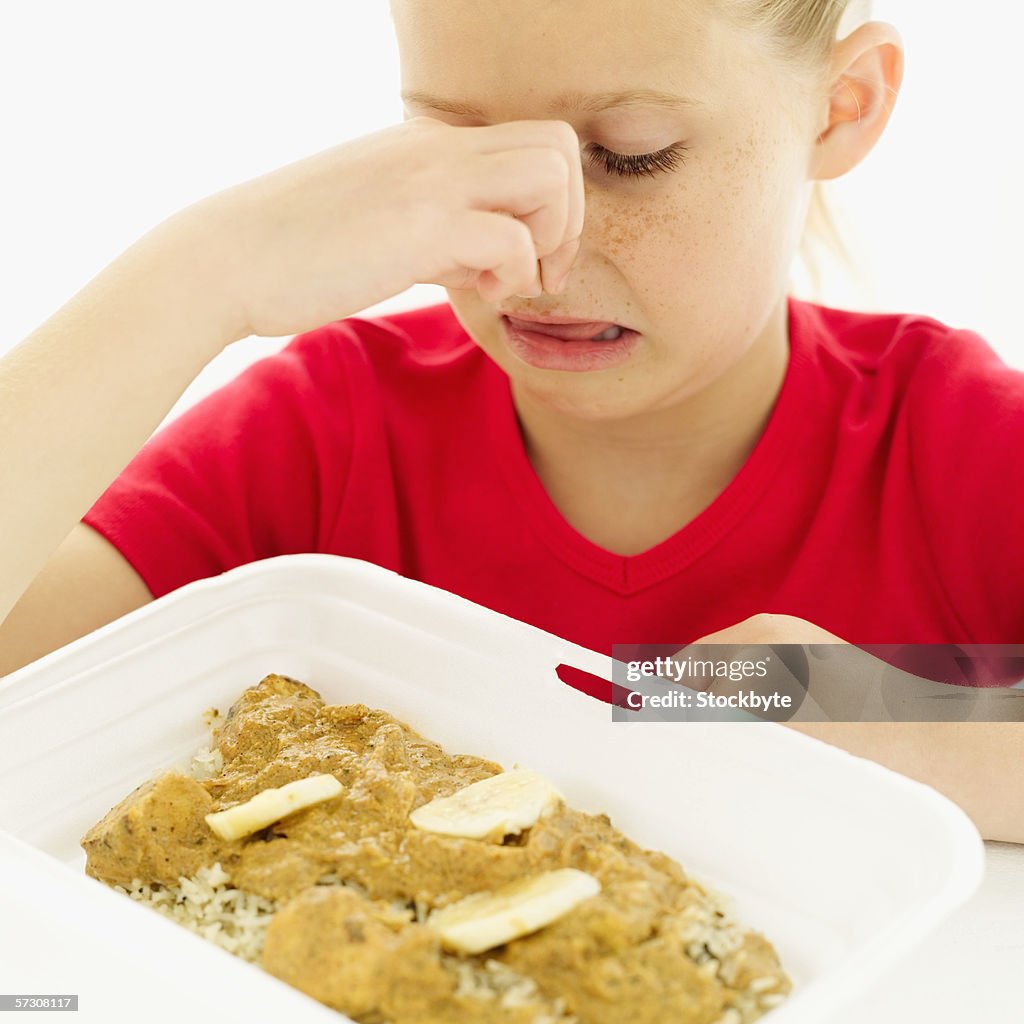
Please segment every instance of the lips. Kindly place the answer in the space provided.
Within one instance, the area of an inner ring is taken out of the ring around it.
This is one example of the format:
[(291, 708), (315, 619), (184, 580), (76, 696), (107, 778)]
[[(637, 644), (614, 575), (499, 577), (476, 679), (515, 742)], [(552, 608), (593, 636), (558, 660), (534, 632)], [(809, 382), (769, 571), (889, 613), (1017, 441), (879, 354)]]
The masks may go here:
[(547, 335), (565, 341), (591, 340), (608, 329), (619, 325), (604, 321), (580, 321), (548, 322), (505, 316), (512, 327), (518, 330)]
[[(581, 372), (599, 371), (621, 366), (633, 359), (641, 343), (641, 336), (637, 331), (605, 321), (595, 321), (564, 317), (535, 319), (527, 315), (518, 317), (502, 313), (501, 322), (506, 343), (511, 354), (520, 361), (538, 369)], [(618, 328), (613, 338), (599, 340), (594, 337), (610, 327)]]

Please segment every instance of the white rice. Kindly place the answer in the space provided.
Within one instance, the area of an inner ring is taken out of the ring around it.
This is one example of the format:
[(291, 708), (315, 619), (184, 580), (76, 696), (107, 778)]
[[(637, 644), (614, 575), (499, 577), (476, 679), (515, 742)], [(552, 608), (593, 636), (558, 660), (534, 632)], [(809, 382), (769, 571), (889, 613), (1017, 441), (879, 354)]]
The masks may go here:
[[(493, 1001), (501, 1009), (514, 1009), (545, 1001), (534, 980), (517, 972), (499, 961), (489, 958), (481, 965), (477, 962), (445, 956), (443, 962), (445, 967), (456, 974), (458, 986), (454, 995), (488, 1002)], [(578, 1019), (566, 1012), (564, 999), (558, 998), (551, 1001), (551, 1012), (541, 1011), (534, 1016), (532, 1024), (574, 1024)]]
[(191, 878), (180, 877), (178, 886), (143, 885), (137, 878), (129, 887), (115, 886), (117, 890), (150, 907), (232, 953), (254, 963), (259, 960), (267, 927), (276, 909), (274, 902), (231, 886), (229, 877), (218, 862), (211, 867), (202, 868)]
[(224, 768), (223, 756), (219, 749), (206, 747), (202, 749), (192, 757), (188, 772), (200, 782), (218, 776)]

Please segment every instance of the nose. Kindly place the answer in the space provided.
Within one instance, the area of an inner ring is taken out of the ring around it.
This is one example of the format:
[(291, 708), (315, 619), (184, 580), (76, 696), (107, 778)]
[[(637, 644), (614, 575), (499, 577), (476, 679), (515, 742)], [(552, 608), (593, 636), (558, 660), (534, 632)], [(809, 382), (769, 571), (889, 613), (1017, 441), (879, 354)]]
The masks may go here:
[(602, 233), (600, 225), (608, 221), (608, 211), (601, 208), (606, 204), (599, 188), (595, 188), (592, 182), (588, 180), (584, 164), (583, 188), (584, 200), (583, 228), (577, 238), (563, 244), (559, 249), (540, 260), (542, 280), (545, 291), (552, 291), (562, 276), (572, 272), (576, 276), (582, 263), (586, 262), (592, 252), (600, 252), (602, 248)]
[(614, 264), (618, 256), (639, 238), (638, 228), (613, 191), (591, 181), (584, 175), (584, 219), (582, 231), (574, 243), (568, 243), (540, 261), (542, 268), (542, 280), (545, 290), (549, 290), (549, 281), (557, 280), (554, 276), (558, 268), (571, 273), (572, 279), (578, 279), (588, 266), (592, 269), (601, 264)]

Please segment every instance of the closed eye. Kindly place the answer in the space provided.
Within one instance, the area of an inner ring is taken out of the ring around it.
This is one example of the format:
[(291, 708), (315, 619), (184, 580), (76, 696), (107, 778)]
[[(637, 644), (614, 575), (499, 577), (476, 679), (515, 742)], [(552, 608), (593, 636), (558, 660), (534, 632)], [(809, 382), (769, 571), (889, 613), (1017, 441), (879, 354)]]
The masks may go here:
[(653, 153), (630, 155), (616, 153), (594, 143), (589, 147), (589, 159), (592, 164), (601, 164), (607, 172), (623, 177), (652, 177), (660, 173), (674, 171), (685, 162), (686, 145), (677, 143)]

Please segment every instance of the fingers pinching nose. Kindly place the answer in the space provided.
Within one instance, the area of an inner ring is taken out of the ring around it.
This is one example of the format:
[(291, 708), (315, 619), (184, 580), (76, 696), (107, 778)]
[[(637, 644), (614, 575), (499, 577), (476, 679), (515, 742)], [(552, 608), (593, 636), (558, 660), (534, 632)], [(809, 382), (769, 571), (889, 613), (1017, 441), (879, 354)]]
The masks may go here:
[(565, 243), (540, 261), (542, 266), (544, 287), (549, 293), (556, 294), (564, 291), (579, 249), (579, 238)]
[(543, 294), (543, 290), (540, 272), (540, 265), (539, 261), (535, 266), (534, 278), (532, 284), (523, 290), (516, 293), (517, 297), (528, 298), (536, 298)]

